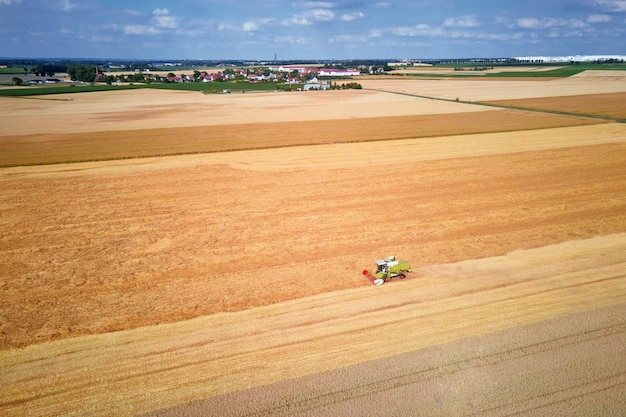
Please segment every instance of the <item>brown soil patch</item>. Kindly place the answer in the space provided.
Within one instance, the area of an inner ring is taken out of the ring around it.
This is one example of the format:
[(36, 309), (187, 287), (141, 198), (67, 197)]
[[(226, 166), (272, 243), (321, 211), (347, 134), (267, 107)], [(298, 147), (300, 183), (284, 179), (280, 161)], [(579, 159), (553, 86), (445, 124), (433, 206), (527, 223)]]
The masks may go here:
[(626, 93), (614, 93), (612, 94), (601, 94), (583, 95), (571, 97), (554, 97), (535, 99), (524, 99), (493, 101), (487, 103), (507, 106), (543, 110), (554, 112), (562, 112), (611, 118), (626, 120)]
[(359, 142), (493, 132), (517, 131), (566, 126), (578, 126), (600, 123), (591, 119), (508, 110), (497, 110), (466, 113), (348, 119), (344, 120), (305, 121), (188, 127), (76, 133), (9, 136), (0, 136), (0, 146), (3, 151), (0, 155), (0, 166), (46, 164), (194, 153), (218, 152), (247, 149), (258, 149), (302, 145)]

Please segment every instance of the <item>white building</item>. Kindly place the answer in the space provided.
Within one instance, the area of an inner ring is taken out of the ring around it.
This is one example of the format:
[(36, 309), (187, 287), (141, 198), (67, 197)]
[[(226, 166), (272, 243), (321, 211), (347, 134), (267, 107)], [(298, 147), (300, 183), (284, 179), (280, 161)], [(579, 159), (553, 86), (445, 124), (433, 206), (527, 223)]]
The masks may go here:
[(318, 72), (318, 76), (333, 77), (338, 77), (357, 76), (362, 74), (358, 69), (343, 69), (325, 68), (321, 68)]
[(615, 60), (622, 61), (626, 60), (626, 55), (570, 55), (568, 56), (528, 56), (512, 57), (512, 58), (525, 63), (553, 63), (576, 62), (589, 62), (600, 61)]
[(303, 91), (316, 90), (328, 90), (330, 89), (330, 85), (326, 83), (322, 83), (313, 82), (309, 83), (305, 83), (303, 87)]

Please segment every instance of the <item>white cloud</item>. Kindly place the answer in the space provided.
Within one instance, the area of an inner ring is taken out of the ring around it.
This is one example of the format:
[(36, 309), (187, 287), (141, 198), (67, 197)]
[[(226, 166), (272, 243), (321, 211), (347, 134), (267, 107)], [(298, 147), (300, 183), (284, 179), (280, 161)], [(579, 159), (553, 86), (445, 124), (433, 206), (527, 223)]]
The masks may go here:
[(278, 36), (274, 37), (274, 43), (279, 44), (305, 45), (310, 43), (312, 42), (308, 39), (303, 37), (283, 36)]
[(58, 2), (60, 10), (61, 10), (65, 12), (71, 12), (75, 7), (76, 9), (76, 5), (70, 2), (70, 0), (59, 0), (59, 2)]
[[(432, 26), (425, 24), (420, 24), (413, 26), (401, 26), (380, 30), (370, 31), (370, 38), (380, 38), (387, 34), (400, 37), (437, 39), (452, 39), (456, 41), (461, 40), (474, 40), (482, 42), (493, 42), (491, 41), (505, 42), (518, 41), (524, 38), (524, 33), (519, 31), (515, 32), (507, 31), (499, 33), (480, 32), (458, 29), (460, 30), (451, 29), (442, 25), (437, 27)], [(530, 36), (534, 35), (531, 32)]]
[(124, 35), (153, 35), (158, 34), (161, 32), (152, 26), (146, 25), (128, 25), (124, 27)]
[(128, 9), (124, 9), (120, 11), (126, 15), (133, 16), (142, 16), (145, 14), (136, 10)]
[(18, 4), (22, 2), (22, 0), (0, 0), (0, 5), (7, 5), (14, 4)]
[(331, 43), (352, 43), (350, 44), (359, 43), (363, 43), (368, 41), (368, 38), (366, 36), (354, 35), (338, 35), (329, 39), (330, 44)]
[(441, 28), (433, 28), (428, 25), (424, 24), (418, 24), (418, 25), (407, 27), (409, 26), (404, 26), (392, 28), (388, 30), (392, 35), (399, 36), (407, 37), (428, 36), (442, 36), (444, 33)]
[(472, 38), (475, 36), (469, 32), (463, 31), (453, 31), (449, 32), (445, 32), (444, 37), (448, 38), (457, 39), (465, 39)]
[(564, 35), (568, 38), (579, 37), (579, 38), (584, 36), (584, 33), (581, 31), (571, 31), (567, 33)]
[(587, 22), (590, 23), (603, 23), (612, 21), (612, 17), (608, 15), (600, 14), (594, 14), (596, 15), (591, 15), (587, 18)]
[(150, 24), (140, 25), (142, 24), (136, 24), (126, 25), (124, 28), (124, 34), (129, 35), (141, 35), (145, 36), (161, 34), (165, 31), (177, 31), (180, 25), (181, 18), (170, 15), (168, 9), (165, 8), (161, 9), (158, 8), (153, 10)]
[(153, 16), (153, 21), (156, 25), (158, 27), (168, 29), (176, 29), (179, 25), (179, 23), (180, 19), (175, 17), (169, 16), (155, 16), (154, 18)]
[(402, 27), (397, 27), (389, 29), (389, 32), (397, 36), (417, 36), (419, 35), (419, 31), (414, 27), (404, 26), (400, 26)]
[(334, 7), (333, 3), (329, 2), (321, 2), (307, 1), (302, 3), (303, 8), (326, 8), (326, 9)]
[(253, 21), (248, 21), (243, 24), (242, 29), (243, 31), (248, 32), (252, 32), (260, 30), (263, 26), (272, 23), (275, 19), (271, 19), (267, 18), (269, 19), (261, 19)]
[(313, 23), (304, 16), (302, 15), (295, 15), (290, 18), (283, 20), (282, 24), (288, 26), (305, 25), (309, 25)]
[(159, 28), (168, 29), (175, 29), (179, 27), (180, 18), (174, 17), (169, 15), (168, 9), (154, 9), (153, 14), (152, 23)]
[(331, 10), (325, 9), (316, 9), (312, 10), (308, 13), (314, 20), (319, 21), (329, 21), (334, 19), (335, 15)]
[(346, 21), (352, 21), (360, 19), (364, 17), (364, 14), (361, 12), (352, 12), (354, 13), (350, 13), (344, 14), (341, 18), (341, 20)]
[(587, 26), (582, 20), (576, 19), (571, 19), (553, 18), (547, 17), (545, 18), (519, 18), (516, 22), (518, 27), (526, 29), (549, 29), (557, 27), (583, 28)]
[(612, 12), (626, 12), (626, 0), (596, 0), (596, 6), (604, 10)]
[(391, 3), (382, 1), (376, 2), (374, 6), (378, 8), (387, 8), (391, 6)]
[(505, 41), (518, 40), (523, 38), (523, 34), (518, 32), (516, 33), (480, 33), (475, 35), (476, 39), (482, 40), (497, 41)]
[(259, 27), (257, 23), (252, 21), (248, 21), (243, 24), (243, 30), (249, 32), (256, 31), (260, 28)]
[(493, 23), (503, 25), (507, 25), (510, 23), (510, 19), (508, 17), (504, 16), (496, 16)]
[(282, 24), (288, 26), (299, 25), (310, 25), (316, 22), (330, 21), (335, 18), (335, 14), (331, 10), (325, 9), (311, 9), (313, 10), (308, 10), (303, 14), (299, 15), (295, 15), (288, 19), (283, 20)]
[(449, 18), (444, 21), (444, 27), (476, 27), (481, 26), (477, 19), (473, 14), (465, 16)]
[(521, 18), (517, 19), (517, 25), (522, 28), (530, 29), (534, 29), (539, 28), (542, 24), (539, 19), (535, 18)]

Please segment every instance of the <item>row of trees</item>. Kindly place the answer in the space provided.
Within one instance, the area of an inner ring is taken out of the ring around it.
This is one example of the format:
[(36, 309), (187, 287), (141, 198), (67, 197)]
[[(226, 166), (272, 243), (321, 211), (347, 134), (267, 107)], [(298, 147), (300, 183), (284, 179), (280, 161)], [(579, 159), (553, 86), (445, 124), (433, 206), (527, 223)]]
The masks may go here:
[(456, 67), (455, 66), (454, 71), (480, 71), (491, 70), (495, 68), (493, 67), (489, 67), (477, 66), (472, 68), (466, 67)]
[(38, 64), (30, 70), (37, 76), (45, 76), (52, 77), (57, 73), (66, 72), (67, 66), (60, 64), (47, 64), (49, 63), (44, 64)]
[(355, 82), (343, 83), (340, 85), (336, 82), (332, 83), (332, 81), (330, 87), (332, 90), (343, 89), (362, 89), (362, 88), (361, 84)]
[(96, 66), (90, 65), (77, 64), (75, 65), (69, 65), (67, 68), (67, 73), (72, 81), (76, 81), (92, 83), (96, 80)]

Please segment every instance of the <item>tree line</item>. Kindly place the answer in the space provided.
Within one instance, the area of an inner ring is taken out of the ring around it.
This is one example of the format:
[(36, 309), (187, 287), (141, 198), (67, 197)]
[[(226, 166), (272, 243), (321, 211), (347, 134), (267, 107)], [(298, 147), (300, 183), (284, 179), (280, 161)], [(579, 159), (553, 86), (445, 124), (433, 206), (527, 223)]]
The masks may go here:
[(59, 73), (66, 72), (67, 66), (60, 64), (40, 63), (30, 69), (37, 76), (46, 76), (51, 77), (55, 75), (55, 73)]
[(55, 73), (61, 73), (66, 72), (69, 76), (71, 80), (90, 83), (96, 81), (96, 65), (78, 64), (69, 64), (71, 65), (42, 63), (31, 68), (31, 71), (37, 76), (46, 76), (51, 77), (55, 75)]
[(92, 65), (77, 64), (73, 64), (68, 66), (66, 71), (71, 80), (76, 81), (82, 82), (93, 83), (96, 79), (96, 66)]

